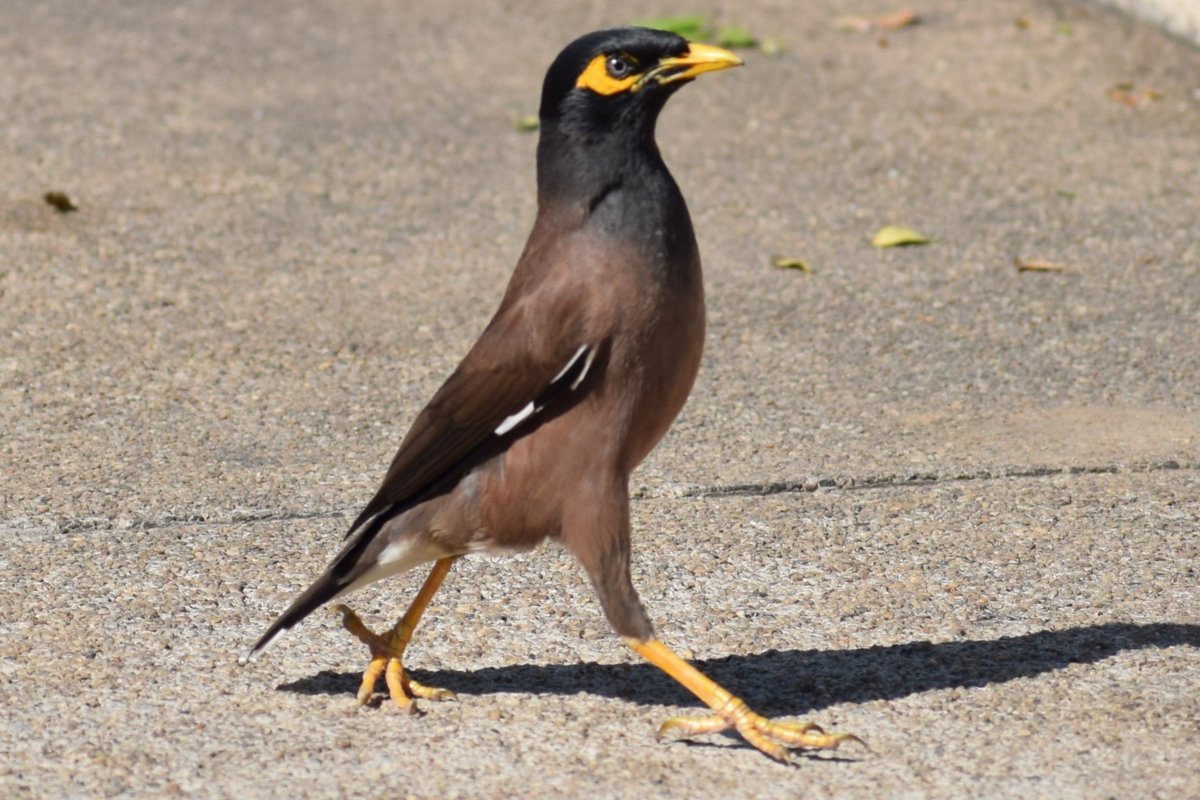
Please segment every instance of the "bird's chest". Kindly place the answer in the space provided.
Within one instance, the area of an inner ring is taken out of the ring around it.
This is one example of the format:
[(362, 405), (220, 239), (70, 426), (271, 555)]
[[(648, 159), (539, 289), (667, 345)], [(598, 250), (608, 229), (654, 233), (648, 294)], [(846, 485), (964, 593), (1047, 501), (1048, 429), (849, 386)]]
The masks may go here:
[(619, 431), (622, 439), (618, 461), (623, 470), (633, 469), (656, 445), (684, 405), (698, 370), (704, 342), (705, 314), (701, 268), (693, 230), (686, 206), (673, 183), (668, 180), (614, 192), (595, 208), (588, 227), (598, 252), (606, 252), (604, 274), (592, 283), (600, 316), (608, 319), (611, 353), (605, 368), (603, 397), (597, 400), (607, 406), (612, 431)]
[(705, 331), (705, 314), (703, 290), (697, 265), (691, 279), (674, 286), (657, 297), (648, 317), (636, 329), (638, 333), (620, 342), (620, 352), (614, 352), (614, 367), (625, 371), (629, 385), (626, 427), (626, 444), (622, 459), (630, 470), (643, 460), (665, 434), (685, 403), (694, 383), (702, 355)]

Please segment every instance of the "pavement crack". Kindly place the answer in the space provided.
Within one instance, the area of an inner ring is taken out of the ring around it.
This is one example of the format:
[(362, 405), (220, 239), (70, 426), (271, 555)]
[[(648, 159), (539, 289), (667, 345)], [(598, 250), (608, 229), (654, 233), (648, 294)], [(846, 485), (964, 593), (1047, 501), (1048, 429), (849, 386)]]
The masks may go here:
[(291, 521), (350, 517), (356, 509), (347, 507), (338, 509), (326, 509), (311, 511), (297, 511), (258, 509), (209, 514), (195, 513), (150, 515), (132, 519), (103, 516), (91, 516), (68, 521), (57, 526), (58, 533), (63, 533), (109, 529), (121, 529), (142, 531), (183, 526), (228, 526), (270, 521)]
[(811, 493), (823, 490), (844, 490), (849, 491), (926, 486), (990, 480), (1038, 478), (1067, 475), (1129, 474), (1184, 470), (1200, 471), (1200, 462), (1182, 462), (1175, 460), (1122, 464), (1052, 466), (1048, 465), (1022, 466), (954, 472), (914, 472), (856, 476), (821, 477), (802, 480), (775, 481), (758, 483), (719, 484), (683, 487), (674, 492), (640, 493), (643, 497), (672, 495), (683, 498), (764, 496), (782, 494)]
[[(859, 491), (930, 486), (982, 481), (1033, 479), (1056, 476), (1130, 474), (1175, 471), (1200, 471), (1200, 463), (1164, 460), (1126, 464), (1072, 465), (1064, 466), (1041, 465), (988, 468), (955, 472), (919, 471), (870, 475), (827, 476), (795, 480), (642, 488), (632, 492), (632, 499), (749, 497), (834, 491)], [(291, 511), (284, 509), (241, 509), (225, 512), (171, 513), (138, 517), (96, 515), (69, 520), (55, 526), (58, 533), (80, 532), (118, 529), (142, 531), (189, 526), (235, 526), (253, 523), (352, 518), (360, 507), (356, 505), (307, 511)]]

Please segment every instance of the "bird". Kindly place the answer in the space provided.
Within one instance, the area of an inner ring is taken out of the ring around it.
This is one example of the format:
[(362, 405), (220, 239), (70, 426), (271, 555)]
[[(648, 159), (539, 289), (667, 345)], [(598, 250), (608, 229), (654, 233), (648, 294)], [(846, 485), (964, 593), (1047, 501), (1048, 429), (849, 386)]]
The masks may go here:
[(669, 97), (698, 76), (744, 64), (735, 53), (660, 30), (628, 27), (595, 31), (575, 39), (552, 61), (542, 85), (536, 158), (537, 210), (532, 229), (497, 309), (477, 341), (419, 414), (399, 446), (379, 489), (350, 526), (343, 546), (323, 573), (272, 623), (244, 660), (248, 660), (319, 607), (369, 584), (430, 563), (433, 567), (411, 604), (390, 630), (376, 634), (344, 603), (334, 606), (347, 630), (368, 646), (370, 657), (357, 696), (360, 705), (369, 702), (381, 673), (395, 705), (413, 712), (416, 699), (452, 699), (451, 691), (422, 685), (405, 671), (403, 655), (423, 614), (456, 560), (474, 552), (523, 550), (549, 539), (559, 541), (585, 569), (610, 625), (630, 648), (691, 691), (710, 709), (706, 716), (669, 718), (659, 729), (659, 738), (681, 738), (731, 729), (768, 756), (787, 762), (795, 749), (833, 749), (857, 736), (826, 732), (813, 723), (775, 721), (758, 714), (659, 640), (631, 580), (630, 474), (660, 440), (684, 405), (697, 375), (705, 337), (705, 305), (700, 256), (687, 205), (656, 144), (656, 122)]

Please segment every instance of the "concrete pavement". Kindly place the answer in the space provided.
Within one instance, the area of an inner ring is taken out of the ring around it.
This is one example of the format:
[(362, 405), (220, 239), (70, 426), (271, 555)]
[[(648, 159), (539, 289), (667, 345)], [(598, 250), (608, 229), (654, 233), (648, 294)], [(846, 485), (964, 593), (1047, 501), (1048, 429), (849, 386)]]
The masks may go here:
[[(637, 476), (635, 579), (663, 637), (764, 710), (858, 733), (872, 746), (781, 768), (725, 736), (694, 745), (654, 743), (656, 722), (694, 703), (619, 647), (577, 567), (557, 548), (458, 566), (409, 652), (416, 674), (461, 694), (418, 719), (352, 706), (363, 654), (328, 614), (317, 614), (247, 669), (234, 660), (331, 555), (416, 411), (474, 338), (493, 307), (533, 217), (533, 137), (514, 130), (513, 115), (535, 109), (542, 72), (561, 45), (582, 31), (648, 16), (644, 4), (610, 3), (574, 12), (490, 3), (81, 7), (71, 3), (0, 8), (0, 584), (2, 686), (0, 794), (19, 797), (164, 796), (604, 796), (1185, 797), (1200, 794), (1200, 598), (1197, 594), (1200, 348), (1200, 53), (1152, 28), (1084, 2), (923, 3), (921, 25), (881, 35), (839, 32), (830, 21), (891, 6), (831, 1), (719, 5), (721, 20), (781, 38), (785, 53), (687, 88), (663, 115), (659, 142), (691, 205), (707, 270), (711, 328), (703, 373), (683, 417)], [(394, 614), (420, 579), (410, 575), (364, 593), (354, 604), (378, 624)], [(867, 239), (887, 223), (907, 224), (936, 239), (927, 247), (874, 251)], [(52, 189), (70, 193), (80, 210), (62, 215), (40, 199)], [(813, 274), (772, 270), (772, 254), (805, 258)], [(1063, 263), (1064, 272), (1017, 272), (1016, 258)]]

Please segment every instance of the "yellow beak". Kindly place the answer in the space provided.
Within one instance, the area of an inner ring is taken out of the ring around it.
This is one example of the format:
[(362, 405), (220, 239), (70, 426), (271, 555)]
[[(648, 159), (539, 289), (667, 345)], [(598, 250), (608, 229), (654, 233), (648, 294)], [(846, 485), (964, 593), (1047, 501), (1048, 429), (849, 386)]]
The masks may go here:
[(730, 51), (714, 46), (691, 42), (688, 52), (680, 57), (663, 59), (652, 69), (652, 77), (661, 84), (671, 83), (683, 80), (690, 80), (703, 73), (740, 66), (744, 63), (742, 59)]

